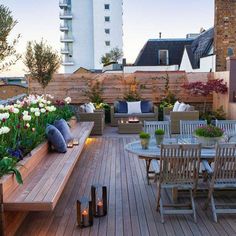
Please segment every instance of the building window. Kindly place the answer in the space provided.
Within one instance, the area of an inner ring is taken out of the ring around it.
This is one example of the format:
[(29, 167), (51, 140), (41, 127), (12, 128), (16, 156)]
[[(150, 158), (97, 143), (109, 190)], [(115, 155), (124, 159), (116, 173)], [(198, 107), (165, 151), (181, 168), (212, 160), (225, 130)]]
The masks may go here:
[(105, 17), (105, 22), (110, 22), (110, 17), (108, 16)]
[(104, 4), (104, 9), (106, 10), (110, 10), (110, 4)]
[(110, 34), (110, 29), (105, 29), (105, 33), (108, 34)]
[(168, 50), (159, 50), (158, 55), (158, 65), (169, 65), (169, 59)]
[(108, 46), (110, 46), (110, 41), (105, 41), (105, 45)]

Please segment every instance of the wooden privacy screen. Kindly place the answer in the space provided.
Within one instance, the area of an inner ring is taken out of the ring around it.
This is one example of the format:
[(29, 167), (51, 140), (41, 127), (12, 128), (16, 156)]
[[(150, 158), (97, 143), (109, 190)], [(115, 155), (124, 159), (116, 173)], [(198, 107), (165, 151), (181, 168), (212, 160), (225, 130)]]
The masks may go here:
[[(118, 99), (122, 99), (125, 93), (131, 90), (137, 90), (143, 99), (151, 100), (157, 103), (165, 96), (167, 85), (170, 91), (176, 95), (176, 97), (182, 101), (189, 103), (196, 103), (203, 102), (205, 98), (198, 96), (191, 96), (180, 86), (189, 81), (206, 81), (214, 75), (213, 73), (187, 73), (180, 71), (175, 72), (138, 72), (131, 74), (122, 74), (124, 73), (116, 74), (97, 74), (93, 73), (75, 74), (56, 74), (53, 79), (46, 88), (45, 92), (52, 95), (57, 99), (61, 99), (68, 96), (72, 97), (72, 102), (75, 104), (88, 102), (89, 99), (84, 94), (87, 89), (94, 85), (98, 81), (103, 89), (103, 95), (104, 102), (111, 103)], [(36, 80), (29, 78), (29, 93), (43, 94), (43, 90)], [(212, 102), (212, 96), (208, 96), (207, 102)], [(170, 84), (166, 84), (168, 80)]]

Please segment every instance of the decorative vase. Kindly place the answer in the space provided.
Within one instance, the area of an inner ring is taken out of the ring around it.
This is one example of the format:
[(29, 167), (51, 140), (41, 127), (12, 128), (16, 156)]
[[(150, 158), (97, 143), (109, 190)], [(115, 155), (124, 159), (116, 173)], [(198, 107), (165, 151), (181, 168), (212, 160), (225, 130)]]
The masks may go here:
[(156, 144), (159, 145), (163, 142), (164, 139), (164, 135), (155, 135), (156, 139)]
[(203, 147), (213, 147), (219, 142), (222, 140), (223, 140), (223, 136), (219, 137), (204, 137), (195, 135), (195, 136), (198, 140), (200, 144), (201, 143)]
[(142, 149), (148, 149), (149, 145), (149, 143), (150, 139), (141, 139), (140, 138), (141, 142)]

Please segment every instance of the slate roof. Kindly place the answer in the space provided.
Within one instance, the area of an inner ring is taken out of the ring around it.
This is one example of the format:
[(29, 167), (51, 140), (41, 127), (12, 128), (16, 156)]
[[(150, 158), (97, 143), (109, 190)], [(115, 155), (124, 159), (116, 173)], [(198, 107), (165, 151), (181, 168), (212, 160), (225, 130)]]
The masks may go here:
[(190, 53), (188, 54), (189, 56), (190, 61), (192, 65), (193, 69), (195, 69), (199, 68), (200, 64), (200, 58), (208, 56), (210, 50), (213, 45), (214, 39), (214, 28), (211, 28), (203, 33), (195, 39), (191, 45), (191, 48), (192, 54)]
[(169, 65), (180, 65), (182, 60), (184, 49), (186, 48), (190, 61), (192, 65), (193, 69), (199, 68), (200, 64), (200, 58), (204, 57), (209, 55), (209, 52), (213, 44), (214, 38), (214, 28), (211, 28), (198, 36), (198, 37), (194, 39), (189, 38), (183, 39), (151, 39), (145, 44), (143, 48), (140, 52), (134, 64), (134, 65), (139, 66), (158, 66), (158, 51), (163, 49), (169, 50)]
[(134, 64), (136, 66), (157, 66), (158, 64), (158, 51), (167, 49), (169, 52), (169, 65), (180, 65), (181, 63), (182, 58), (185, 46), (190, 45), (192, 44), (193, 40), (194, 39), (151, 39), (146, 43), (141, 51), (138, 56)]

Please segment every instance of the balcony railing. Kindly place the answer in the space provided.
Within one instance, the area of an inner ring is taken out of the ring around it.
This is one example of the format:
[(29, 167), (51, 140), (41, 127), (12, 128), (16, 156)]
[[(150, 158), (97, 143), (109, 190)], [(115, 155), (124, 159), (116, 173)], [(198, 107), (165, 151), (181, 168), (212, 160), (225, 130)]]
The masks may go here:
[(68, 48), (61, 48), (61, 54), (70, 54), (71, 56), (72, 53), (70, 49)]
[(71, 59), (66, 59), (62, 61), (62, 65), (65, 66), (73, 66), (74, 65), (74, 61)]
[(65, 32), (65, 31), (69, 31), (69, 29), (68, 25), (63, 24), (65, 25), (60, 25), (60, 31)]
[(67, 8), (69, 5), (67, 0), (60, 0), (59, 5), (59, 7), (63, 9), (63, 8)]
[(72, 36), (62, 36), (60, 39), (60, 40), (62, 43), (65, 42), (73, 42), (74, 40)]
[(73, 17), (72, 13), (70, 12), (72, 11), (65, 11), (61, 13), (60, 14), (60, 19), (72, 19)]

